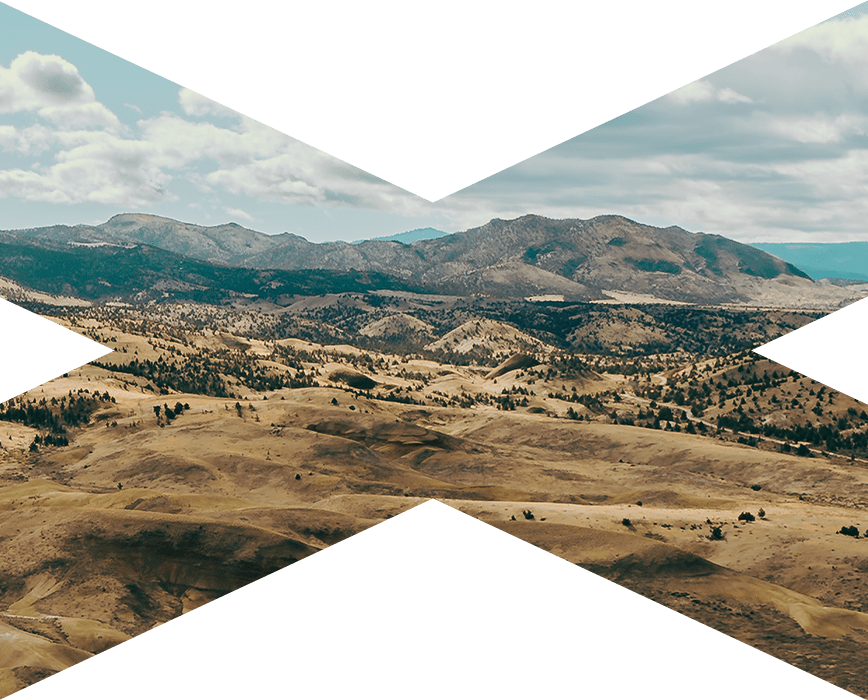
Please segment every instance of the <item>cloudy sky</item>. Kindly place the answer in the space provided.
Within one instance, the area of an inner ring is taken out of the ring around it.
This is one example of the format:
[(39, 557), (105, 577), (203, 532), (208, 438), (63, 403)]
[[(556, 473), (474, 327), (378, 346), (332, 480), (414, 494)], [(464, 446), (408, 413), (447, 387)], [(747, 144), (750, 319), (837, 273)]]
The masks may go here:
[(425, 226), (454, 231), (531, 212), (561, 218), (617, 213), (642, 222), (721, 234), (747, 242), (868, 240), (868, 3), (852, 10), (433, 204), (0, 4), (0, 230), (61, 223), (99, 223), (120, 212), (148, 212), (208, 225), (233, 221), (267, 233), (290, 231), (314, 241), (382, 236)]

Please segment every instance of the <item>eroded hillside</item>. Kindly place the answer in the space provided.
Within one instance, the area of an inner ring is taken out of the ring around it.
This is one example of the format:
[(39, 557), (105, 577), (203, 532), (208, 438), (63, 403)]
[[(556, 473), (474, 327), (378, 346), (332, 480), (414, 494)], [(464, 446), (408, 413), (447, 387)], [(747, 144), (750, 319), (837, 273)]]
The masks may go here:
[[(0, 686), (7, 694), (433, 497), (868, 698), (860, 663), (868, 645), (868, 601), (859, 582), (867, 570), (868, 416), (859, 403), (743, 351), (697, 352), (670, 346), (668, 352), (574, 353), (530, 332), (529, 325), (435, 314), (367, 321), (369, 345), (323, 344), (280, 334), (276, 320), (258, 313), (213, 307), (169, 306), (163, 308), (81, 307), (58, 311), (65, 323), (115, 348), (115, 352), (0, 407), (0, 531), (6, 553), (0, 566), (0, 626), (15, 639), (16, 654), (4, 658)], [(419, 352), (396, 352), (389, 338), (404, 326), (419, 334)], [(648, 308), (612, 316), (624, 329), (675, 309)], [(321, 298), (308, 308), (331, 309)]]

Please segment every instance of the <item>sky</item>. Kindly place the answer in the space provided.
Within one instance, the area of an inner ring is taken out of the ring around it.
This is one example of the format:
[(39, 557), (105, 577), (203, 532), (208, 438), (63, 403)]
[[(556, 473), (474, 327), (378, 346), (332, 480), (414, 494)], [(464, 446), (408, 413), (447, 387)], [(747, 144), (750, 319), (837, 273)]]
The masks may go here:
[(234, 222), (267, 233), (293, 232), (313, 241), (373, 238), (429, 226), (451, 232), (530, 213), (559, 218), (620, 214), (643, 223), (718, 234), (746, 242), (868, 240), (868, 2), (433, 204), (0, 3), (0, 230), (57, 224), (100, 223), (120, 212), (146, 212), (204, 225)]

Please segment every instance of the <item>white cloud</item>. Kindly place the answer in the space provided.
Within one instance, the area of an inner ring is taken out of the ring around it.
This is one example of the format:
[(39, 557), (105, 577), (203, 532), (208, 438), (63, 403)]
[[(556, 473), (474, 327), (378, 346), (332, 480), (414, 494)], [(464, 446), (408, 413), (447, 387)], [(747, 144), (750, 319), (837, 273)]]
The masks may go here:
[(768, 121), (768, 130), (777, 135), (800, 143), (811, 144), (823, 144), (838, 143), (853, 135), (865, 135), (868, 128), (868, 117), (860, 115), (839, 115), (834, 117), (823, 114), (773, 118)]
[(224, 210), (229, 216), (252, 223), (258, 221), (256, 218), (247, 212), (239, 208), (234, 208), (228, 207)]
[(730, 88), (722, 88), (717, 91), (715, 96), (718, 101), (731, 104), (738, 103), (750, 103), (753, 101), (748, 97), (740, 94)]
[(15, 58), (8, 68), (0, 66), (0, 113), (6, 113), (24, 111), (34, 111), (44, 108), (86, 104), (95, 100), (93, 90), (80, 76), (75, 66), (56, 55), (42, 55), (29, 50)]
[(717, 101), (731, 104), (736, 103), (749, 103), (753, 100), (729, 88), (718, 89), (709, 80), (700, 80), (685, 86), (669, 94), (668, 98), (678, 104), (684, 105), (697, 102), (708, 102)]
[[(38, 170), (13, 169), (0, 172), (0, 196), (14, 196), (29, 200), (62, 203), (94, 202), (125, 207), (140, 207), (175, 198), (170, 189), (173, 178), (182, 178), (205, 191), (221, 188), (229, 193), (267, 200), (310, 205), (331, 204), (407, 210), (418, 205), (421, 200), (283, 134), (221, 106), (189, 90), (181, 89), (177, 97), (184, 114), (194, 117), (230, 117), (228, 126), (194, 120), (169, 112), (125, 126), (96, 99), (73, 65), (56, 56), (42, 56), (31, 52), (18, 57), (0, 78), (0, 89), (6, 89), (1, 100), (6, 111), (27, 111), (42, 120), (23, 128), (3, 127), (0, 137), (1, 148), (27, 154), (50, 152), (55, 162)], [(50, 93), (47, 99), (36, 99), (33, 84)]]
[(864, 69), (865, 56), (868, 55), (868, 14), (857, 17), (843, 17), (830, 20), (808, 29), (773, 46), (772, 51), (789, 52), (799, 49), (807, 49), (816, 53), (828, 61), (854, 64)]
[(117, 117), (105, 106), (97, 102), (91, 102), (83, 105), (45, 107), (39, 110), (37, 114), (55, 124), (60, 130), (71, 130), (91, 128), (102, 128), (116, 131), (121, 129), (121, 124)]
[(28, 200), (67, 204), (86, 202), (132, 206), (142, 206), (174, 198), (166, 189), (171, 177), (153, 162), (151, 150), (145, 143), (120, 138), (105, 132), (74, 132), (69, 134), (71, 141), (78, 142), (56, 154), (54, 164), (39, 170), (12, 169), (0, 171), (0, 194)]
[(238, 117), (238, 113), (212, 100), (186, 88), (182, 88), (179, 93), (179, 102), (185, 114), (192, 116), (202, 117), (209, 115), (219, 116)]
[(93, 89), (80, 75), (75, 66), (57, 55), (44, 55), (28, 50), (13, 60), (8, 69), (0, 65), (0, 114), (29, 112), (49, 121), (61, 130), (89, 128), (118, 130), (122, 127), (116, 116), (96, 99)]
[[(34, 57), (0, 70), (0, 104), (4, 110), (30, 105), (0, 130), (0, 148), (42, 162), (25, 169), (21, 157), (0, 174), (0, 195), (42, 202), (97, 202), (125, 209), (155, 209), (183, 190), (214, 220), (265, 221), (267, 230), (285, 226), (272, 203), (317, 207), (325, 219), (331, 207), (343, 206), (388, 212), (388, 216), (436, 217), (440, 228), (459, 231), (496, 217), (508, 218), (532, 212), (560, 218), (616, 213), (658, 225), (673, 224), (747, 240), (863, 237), (868, 211), (868, 150), (864, 150), (868, 124), (868, 80), (860, 47), (868, 38), (867, 17), (849, 39), (815, 33), (789, 40), (791, 47), (763, 53), (689, 85), (628, 115), (433, 205), (188, 90), (179, 90), (175, 108), (150, 119), (121, 109), (124, 125), (99, 102), (74, 68), (57, 57)], [(43, 86), (55, 85), (56, 96), (34, 98), (35, 75)], [(799, 55), (785, 53), (801, 45)]]
[(708, 80), (701, 80), (689, 84), (669, 94), (668, 98), (673, 101), (680, 104), (688, 104), (694, 102), (701, 102), (710, 101), (714, 99), (715, 88)]
[(10, 125), (0, 125), (0, 149), (10, 151), (17, 150), (19, 141), (17, 129)]
[(509, 218), (530, 212), (556, 217), (583, 217), (614, 213), (657, 225), (676, 225), (748, 241), (797, 240), (866, 240), (868, 213), (868, 77), (864, 57), (868, 55), (868, 21), (849, 25), (854, 34), (835, 44), (834, 33), (820, 39), (827, 42), (825, 59), (814, 53), (825, 45), (817, 38), (796, 37), (805, 50), (763, 52), (727, 68), (506, 171), (449, 198), (453, 228), (472, 226), (493, 217)]

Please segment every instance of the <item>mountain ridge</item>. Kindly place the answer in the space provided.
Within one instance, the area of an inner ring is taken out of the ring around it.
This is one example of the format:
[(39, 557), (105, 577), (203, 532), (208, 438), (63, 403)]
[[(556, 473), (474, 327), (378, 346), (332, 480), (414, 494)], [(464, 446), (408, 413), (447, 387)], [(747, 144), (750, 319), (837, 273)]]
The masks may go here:
[(711, 304), (750, 302), (758, 285), (765, 288), (808, 287), (814, 283), (798, 268), (759, 249), (715, 234), (693, 233), (676, 226), (657, 228), (612, 214), (586, 219), (552, 219), (531, 213), (511, 220), (496, 219), (465, 231), (409, 243), (375, 239), (352, 243), (340, 242), (313, 243), (293, 233), (267, 235), (233, 223), (207, 227), (147, 214), (118, 214), (101, 225), (54, 226), (2, 233), (4, 237), (49, 247), (100, 246), (148, 246), (220, 268), (291, 271), (316, 270), (383, 275), (437, 293), (492, 296), (507, 298), (556, 295), (575, 301), (589, 301), (608, 298), (604, 290), (619, 290), (668, 301)]
[(385, 241), (392, 241), (409, 244), (423, 240), (428, 240), (442, 237), (450, 234), (444, 231), (430, 227), (424, 227), (388, 236), (382, 236), (369, 239), (363, 239), (352, 242), (356, 244), (363, 242), (364, 240)]

